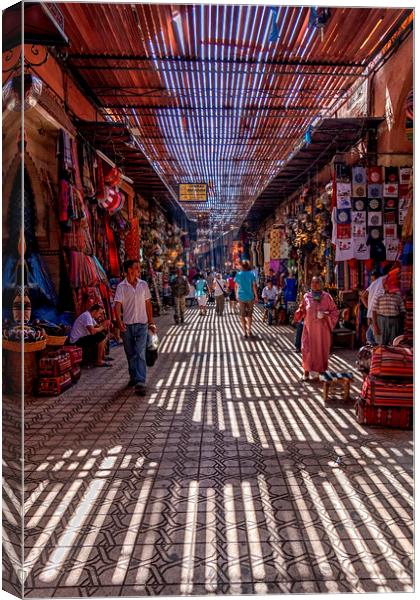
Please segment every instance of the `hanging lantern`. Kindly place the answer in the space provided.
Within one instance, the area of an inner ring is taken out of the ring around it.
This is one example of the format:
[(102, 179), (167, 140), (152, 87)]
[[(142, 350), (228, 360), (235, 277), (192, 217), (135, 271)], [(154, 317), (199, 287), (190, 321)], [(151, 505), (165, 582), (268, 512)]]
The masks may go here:
[(8, 110), (16, 112), (33, 108), (37, 103), (42, 93), (42, 80), (35, 75), (28, 73), (23, 76), (23, 103), (22, 100), (22, 78), (19, 76), (12, 77), (3, 87), (3, 104)]
[(309, 25), (310, 26), (320, 30), (321, 37), (321, 41), (323, 41), (324, 33), (324, 29), (331, 16), (331, 12), (329, 8), (319, 7), (315, 6), (310, 8)]

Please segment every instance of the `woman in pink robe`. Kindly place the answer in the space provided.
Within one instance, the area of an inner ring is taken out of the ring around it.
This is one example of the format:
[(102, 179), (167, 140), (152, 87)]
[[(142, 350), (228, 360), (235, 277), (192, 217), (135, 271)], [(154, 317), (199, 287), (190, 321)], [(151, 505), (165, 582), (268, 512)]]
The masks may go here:
[(324, 373), (328, 368), (328, 362), (331, 344), (331, 333), (337, 323), (339, 312), (330, 294), (322, 290), (322, 280), (318, 277), (313, 277), (311, 284), (311, 291), (305, 294), (300, 308), (304, 321), (304, 325), (301, 350), (302, 354), (302, 364), (304, 371), (304, 380), (308, 380), (310, 372)]

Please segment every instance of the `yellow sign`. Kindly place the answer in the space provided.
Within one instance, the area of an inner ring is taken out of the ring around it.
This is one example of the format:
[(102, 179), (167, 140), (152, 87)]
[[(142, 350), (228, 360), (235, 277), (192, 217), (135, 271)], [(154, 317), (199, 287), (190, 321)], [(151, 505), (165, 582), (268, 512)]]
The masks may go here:
[(179, 184), (179, 202), (207, 202), (207, 184), (203, 183), (189, 183), (187, 184)]

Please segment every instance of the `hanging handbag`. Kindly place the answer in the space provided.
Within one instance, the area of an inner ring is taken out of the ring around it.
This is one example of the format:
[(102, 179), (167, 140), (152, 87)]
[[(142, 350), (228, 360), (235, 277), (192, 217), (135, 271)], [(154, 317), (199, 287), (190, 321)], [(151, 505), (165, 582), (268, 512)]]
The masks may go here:
[(216, 278), (216, 282), (223, 293), (223, 297), (226, 299), (228, 295), (226, 291), (224, 290), (223, 289), (218, 280)]
[(150, 331), (148, 334), (146, 349), (146, 365), (151, 368), (155, 363), (158, 357), (158, 353), (159, 341), (157, 334), (150, 334)]

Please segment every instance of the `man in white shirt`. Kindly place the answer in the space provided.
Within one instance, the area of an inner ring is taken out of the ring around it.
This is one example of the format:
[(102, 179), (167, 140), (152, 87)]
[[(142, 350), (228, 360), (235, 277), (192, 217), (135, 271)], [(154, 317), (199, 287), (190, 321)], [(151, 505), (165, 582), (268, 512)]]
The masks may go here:
[(114, 299), (117, 325), (122, 333), (123, 342), (128, 364), (130, 378), (129, 385), (134, 386), (138, 394), (143, 396), (147, 393), (146, 384), (147, 367), (146, 362), (146, 350), (148, 330), (155, 333), (157, 329), (153, 321), (153, 314), (150, 291), (146, 282), (140, 279), (140, 263), (136, 260), (128, 260), (123, 263), (126, 277), (117, 287)]
[(97, 302), (78, 317), (73, 324), (70, 334), (70, 343), (78, 346), (82, 348), (84, 362), (94, 361), (95, 366), (102, 367), (113, 367), (104, 360), (106, 344), (110, 322), (106, 320), (99, 325), (96, 320), (100, 315), (102, 308)]

